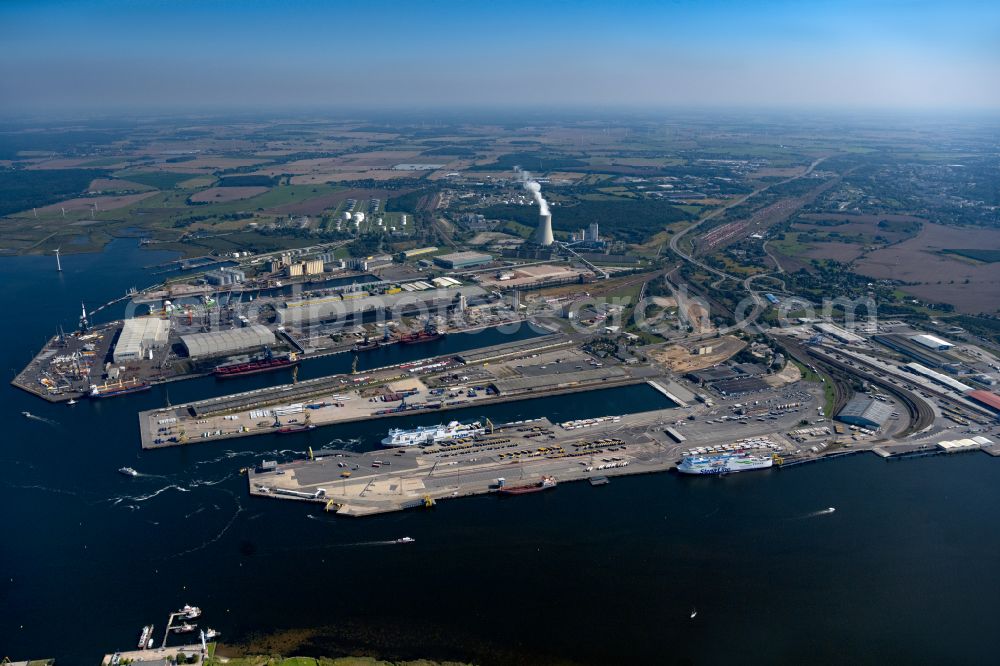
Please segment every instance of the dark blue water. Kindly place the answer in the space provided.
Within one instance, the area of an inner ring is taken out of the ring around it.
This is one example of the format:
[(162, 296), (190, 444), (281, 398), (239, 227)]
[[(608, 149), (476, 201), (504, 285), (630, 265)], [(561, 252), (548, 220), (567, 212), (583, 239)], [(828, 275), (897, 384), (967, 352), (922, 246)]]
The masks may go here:
[[(162, 402), (162, 392), (70, 406), (47, 404), (9, 386), (2, 389), (6, 436), (0, 449), (3, 546), (0, 550), (0, 650), (12, 657), (56, 656), (62, 664), (94, 663), (103, 651), (132, 647), (143, 623), (163, 624), (166, 612), (189, 602), (206, 608), (205, 624), (221, 629), (230, 642), (303, 626), (317, 631), (298, 651), (316, 654), (367, 652), (391, 658), (424, 657), (498, 663), (988, 663), (995, 659), (994, 619), (1000, 609), (1000, 528), (992, 513), (1000, 502), (1000, 465), (982, 454), (891, 463), (866, 455), (792, 469), (701, 480), (661, 474), (619, 479), (601, 488), (565, 483), (552, 493), (501, 500), (493, 496), (441, 502), (436, 509), (361, 520), (338, 519), (299, 503), (249, 498), (237, 469), (265, 456), (286, 459), (327, 443), (367, 448), (384, 434), (385, 422), (322, 428), (297, 438), (266, 436), (141, 453), (135, 412)], [(50, 258), (19, 257), (0, 260), (6, 326), (1, 347), (8, 380), (62, 321), (71, 329), (81, 297), (103, 302), (144, 281), (141, 267), (170, 259), (117, 242), (104, 254), (65, 257), (62, 277), (51, 270)], [(637, 411), (663, 405), (662, 395), (641, 387), (475, 408), (460, 417), (488, 416), (498, 421), (546, 415), (556, 418)], [(214, 379), (172, 384), (169, 395), (175, 402), (218, 392)], [(347, 355), (304, 364), (301, 376), (343, 368)], [(372, 545), (402, 536), (418, 540), (410, 546)], [(114, 472), (128, 464), (145, 474), (132, 480)], [(418, 415), (392, 425), (434, 421), (435, 415)], [(226, 382), (222, 390), (253, 386)], [(25, 419), (23, 409), (47, 420)], [(833, 505), (835, 514), (815, 514)]]

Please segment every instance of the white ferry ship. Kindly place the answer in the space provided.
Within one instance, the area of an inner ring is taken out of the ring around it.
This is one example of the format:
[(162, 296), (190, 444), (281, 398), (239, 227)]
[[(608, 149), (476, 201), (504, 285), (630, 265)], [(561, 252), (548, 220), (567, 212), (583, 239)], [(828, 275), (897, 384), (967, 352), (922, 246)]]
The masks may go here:
[(411, 430), (395, 429), (390, 430), (387, 437), (381, 440), (381, 444), (386, 447), (399, 447), (420, 446), (455, 440), (482, 434), (486, 431), (480, 422), (475, 422), (468, 424), (463, 424), (457, 421), (453, 421), (445, 425), (419, 427)]
[(701, 475), (714, 474), (724, 474), (768, 468), (773, 465), (773, 456), (766, 454), (759, 454), (747, 452), (739, 452), (716, 455), (685, 457), (677, 468), (680, 473)]

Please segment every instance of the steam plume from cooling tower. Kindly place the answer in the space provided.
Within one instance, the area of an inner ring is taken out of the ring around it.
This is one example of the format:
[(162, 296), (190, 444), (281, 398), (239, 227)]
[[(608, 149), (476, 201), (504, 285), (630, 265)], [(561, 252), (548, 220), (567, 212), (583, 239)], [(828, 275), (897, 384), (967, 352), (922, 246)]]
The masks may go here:
[(518, 173), (526, 190), (532, 193), (533, 198), (539, 204), (539, 225), (537, 229), (535, 239), (538, 244), (544, 246), (552, 245), (554, 241), (551, 220), (551, 216), (548, 203), (542, 195), (540, 183), (532, 179), (529, 172), (516, 168)]
[(531, 192), (536, 202), (540, 208), (540, 215), (550, 215), (548, 203), (541, 193), (541, 186), (537, 181), (531, 180), (525, 182), (525, 189)]

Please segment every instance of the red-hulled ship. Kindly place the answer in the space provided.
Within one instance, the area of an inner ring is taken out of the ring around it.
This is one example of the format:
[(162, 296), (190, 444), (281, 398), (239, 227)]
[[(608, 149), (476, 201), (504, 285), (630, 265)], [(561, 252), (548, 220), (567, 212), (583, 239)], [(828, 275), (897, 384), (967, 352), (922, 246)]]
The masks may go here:
[(306, 424), (302, 425), (293, 425), (281, 427), (277, 430), (278, 434), (291, 434), (310, 431), (316, 428), (316, 426), (311, 424)]
[(272, 356), (269, 351), (262, 358), (240, 363), (219, 366), (214, 369), (213, 373), (215, 377), (221, 379), (252, 375), (267, 372), (288, 368), (298, 365), (300, 361), (293, 355), (278, 357)]
[(554, 477), (544, 475), (538, 483), (526, 486), (504, 487), (499, 490), (499, 494), (504, 495), (517, 495), (533, 493), (555, 488), (557, 483)]

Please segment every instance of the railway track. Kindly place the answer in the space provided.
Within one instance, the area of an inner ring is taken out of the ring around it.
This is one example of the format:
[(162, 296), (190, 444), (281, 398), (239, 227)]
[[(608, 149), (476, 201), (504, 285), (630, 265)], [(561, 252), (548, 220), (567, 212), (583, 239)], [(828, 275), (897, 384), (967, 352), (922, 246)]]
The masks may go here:
[(914, 393), (872, 373), (831, 358), (813, 350), (807, 350), (809, 356), (824, 365), (834, 367), (843, 372), (859, 377), (897, 397), (907, 409), (909, 418), (909, 425), (895, 436), (897, 440), (919, 431), (934, 423), (935, 415), (931, 406)]

